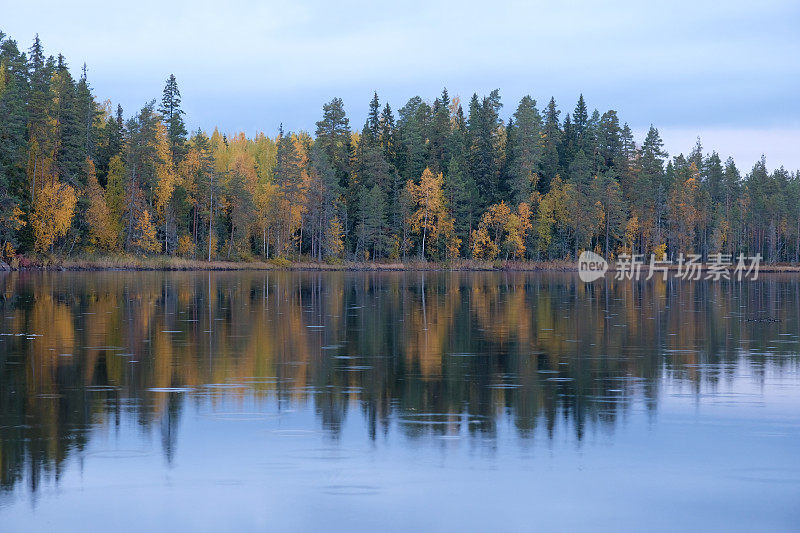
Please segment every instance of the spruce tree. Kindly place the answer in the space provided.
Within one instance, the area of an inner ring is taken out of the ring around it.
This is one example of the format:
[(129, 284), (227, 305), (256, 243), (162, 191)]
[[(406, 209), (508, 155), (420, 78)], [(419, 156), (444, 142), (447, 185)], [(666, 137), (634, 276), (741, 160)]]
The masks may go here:
[(88, 83), (87, 76), (87, 68), (84, 62), (81, 76), (78, 82), (76, 92), (76, 111), (79, 127), (80, 135), (83, 140), (84, 157), (95, 158), (95, 137), (96, 133), (95, 128), (95, 124), (96, 120), (100, 114)]
[(597, 147), (598, 153), (596, 159), (597, 166), (596, 172), (600, 173), (612, 169), (619, 173), (620, 169), (614, 168), (623, 160), (623, 150), (619, 120), (616, 111), (610, 110), (603, 114), (599, 121), (597, 135)]
[(450, 98), (446, 88), (444, 88), (440, 97), (435, 99), (432, 110), (432, 115), (429, 138), (429, 158), (427, 166), (435, 173), (442, 172), (446, 172), (448, 163), (450, 158), (449, 149), (449, 140), (451, 132)]
[(467, 129), (469, 142), (469, 151), (468, 160), (471, 174), (481, 194), (480, 202), (483, 209), (500, 201), (500, 151), (499, 140), (500, 124), (499, 111), (501, 107), (499, 92), (496, 88), (489, 95), (480, 101), (475, 93), (470, 102), (470, 109)]
[(545, 112), (545, 120), (543, 132), (543, 140), (542, 155), (540, 167), (539, 191), (545, 194), (550, 190), (550, 182), (559, 172), (559, 149), (562, 134), (559, 124), (559, 117), (560, 111), (557, 109), (555, 100), (551, 97)]
[(362, 135), (362, 142), (373, 143), (378, 142), (380, 131), (380, 104), (377, 92), (375, 92), (372, 100), (370, 101), (368, 117), (366, 126)]
[(583, 137), (587, 130), (589, 117), (587, 107), (583, 95), (581, 94), (572, 115), (572, 118), (575, 130), (576, 139), (580, 148), (584, 148), (582, 143), (584, 139)]
[(185, 147), (187, 131), (183, 119), (184, 112), (181, 108), (181, 94), (174, 74), (170, 74), (163, 91), (162, 96), (161, 103), (158, 109), (167, 128), (167, 133), (173, 165), (177, 165), (185, 153)]
[(431, 108), (418, 95), (408, 101), (399, 111), (399, 117), (397, 127), (398, 146), (397, 161), (396, 165), (403, 181), (411, 180), (418, 181), (427, 164), (429, 149), (427, 132), (431, 115)]
[(56, 70), (53, 76), (52, 87), (55, 97), (51, 102), (50, 115), (53, 122), (53, 140), (55, 144), (53, 153), (55, 176), (72, 184), (84, 186), (86, 177), (83, 167), (85, 159), (85, 137), (81, 130), (82, 117), (80, 117), (76, 99), (76, 85), (70, 73), (64, 56), (59, 54)]
[(378, 141), (388, 161), (395, 163), (396, 156), (395, 135), (395, 120), (390, 105), (387, 103), (381, 113), (379, 119), (379, 126)]
[(350, 167), (350, 157), (351, 147), (349, 121), (346, 115), (342, 98), (335, 98), (323, 105), (323, 118), (316, 123), (316, 142), (320, 144), (329, 162), (335, 170), (341, 187), (346, 187), (349, 181)]
[(511, 197), (514, 204), (529, 200), (532, 192), (537, 189), (539, 178), (538, 174), (543, 154), (542, 131), (542, 118), (537, 109), (535, 100), (529, 96), (525, 96), (521, 100), (515, 113), (513, 127), (509, 129), (509, 139), (513, 130), (513, 143), (510, 182)]

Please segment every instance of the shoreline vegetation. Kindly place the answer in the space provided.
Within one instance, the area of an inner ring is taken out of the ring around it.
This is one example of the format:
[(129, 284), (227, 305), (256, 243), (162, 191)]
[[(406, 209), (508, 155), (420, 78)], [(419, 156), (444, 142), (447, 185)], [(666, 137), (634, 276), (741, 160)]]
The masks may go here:
[(274, 135), (196, 131), (188, 133), (176, 76), (168, 76), (160, 102), (153, 99), (133, 114), (94, 97), (85, 66), (78, 74), (62, 55), (48, 57), (38, 35), (26, 52), (0, 30), (0, 260), (14, 268), (91, 269), (263, 269), (282, 268), (328, 270), (573, 270), (580, 250), (592, 250), (605, 257), (652, 255), (674, 261), (682, 255), (760, 255), (771, 270), (797, 269), (779, 265), (800, 264), (800, 170), (768, 169), (763, 155), (747, 173), (698, 142), (687, 154), (669, 155), (655, 125), (639, 140), (614, 109), (591, 109), (581, 94), (572, 112), (559, 108), (554, 97), (539, 103), (528, 94), (516, 102), (502, 102), (499, 89), (463, 100), (445, 89), (431, 101), (415, 95), (397, 110), (373, 95), (363, 127), (351, 123), (341, 97), (324, 104), (314, 132), (278, 129)]
[(158, 256), (139, 256), (130, 254), (66, 257), (16, 257), (12, 264), (0, 263), (0, 271), (118, 271), (265, 271), (269, 270), (302, 271), (506, 271), (578, 271), (573, 261), (485, 261), (464, 259), (445, 262), (425, 261), (417, 259), (405, 260), (317, 262), (306, 258), (294, 261), (283, 258), (264, 260), (260, 258), (247, 261), (225, 260), (211, 260)]
[[(246, 261), (193, 259), (189, 258), (157, 256), (140, 256), (128, 254), (113, 255), (65, 257), (33, 257), (17, 256), (11, 264), (0, 261), (0, 272), (7, 271), (308, 271), (331, 272), (340, 271), (353, 272), (431, 271), (496, 272), (578, 272), (576, 261), (553, 260), (541, 261), (525, 261), (503, 260), (488, 261), (461, 259), (447, 262), (424, 261), (417, 259), (402, 261), (346, 261), (331, 263), (313, 261), (306, 258), (296, 261), (280, 258), (267, 260), (257, 259)], [(800, 273), (800, 263), (760, 264), (759, 273)], [(610, 262), (608, 272), (616, 272), (615, 263)], [(670, 265), (667, 270), (677, 270), (677, 265)], [(642, 273), (646, 272), (647, 265), (643, 265)]]

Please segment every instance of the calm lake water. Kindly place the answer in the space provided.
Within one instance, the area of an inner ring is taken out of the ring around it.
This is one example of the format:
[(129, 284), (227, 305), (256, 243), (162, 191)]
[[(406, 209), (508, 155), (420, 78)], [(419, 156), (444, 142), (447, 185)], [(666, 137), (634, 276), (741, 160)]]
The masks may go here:
[(104, 272), (100, 273), (11, 273), (0, 276), (0, 531), (251, 530), (649, 530), (799, 531), (800, 527), (800, 283), (796, 277), (764, 275), (756, 282), (580, 282), (574, 274), (496, 273), (158, 273)]

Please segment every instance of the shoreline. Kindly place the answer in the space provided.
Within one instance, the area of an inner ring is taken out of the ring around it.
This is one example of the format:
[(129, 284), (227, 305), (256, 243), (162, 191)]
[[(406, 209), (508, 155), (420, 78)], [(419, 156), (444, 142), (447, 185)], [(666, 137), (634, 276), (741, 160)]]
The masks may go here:
[[(263, 261), (209, 261), (170, 257), (124, 256), (113, 256), (62, 258), (28, 258), (19, 255), (11, 265), (0, 261), (0, 271), (160, 271), (306, 271), (385, 272), (402, 271), (547, 272), (577, 272), (577, 264), (573, 261), (481, 261), (464, 259), (452, 262), (429, 262), (417, 260), (402, 262), (350, 262), (332, 263), (305, 261), (294, 262), (283, 259)], [(778, 263), (774, 264), (761, 264), (759, 273), (800, 273), (800, 263)], [(616, 272), (613, 262), (607, 272)], [(677, 265), (670, 265), (669, 271), (677, 270)]]
[(577, 267), (570, 261), (548, 261), (536, 262), (459, 260), (455, 262), (429, 262), (416, 260), (404, 262), (351, 262), (331, 263), (308, 261), (291, 261), (283, 259), (263, 261), (228, 261), (216, 260), (208, 261), (169, 257), (104, 256), (98, 257), (58, 258), (26, 258), (20, 256), (13, 266), (0, 261), (0, 271), (194, 271), (361, 271), (369, 272), (394, 271), (553, 271), (570, 272), (577, 271)]

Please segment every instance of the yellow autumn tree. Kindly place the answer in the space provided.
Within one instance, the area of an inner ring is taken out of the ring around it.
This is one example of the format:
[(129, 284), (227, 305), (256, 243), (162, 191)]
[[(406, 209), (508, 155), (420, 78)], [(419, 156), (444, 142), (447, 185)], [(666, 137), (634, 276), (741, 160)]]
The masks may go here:
[(332, 258), (340, 258), (344, 250), (344, 234), (343, 227), (337, 216), (334, 216), (330, 222), (326, 239), (326, 245), (328, 256)]
[(85, 162), (86, 182), (87, 180), (86, 193), (89, 205), (86, 214), (86, 221), (89, 227), (89, 237), (91, 244), (99, 249), (109, 251), (115, 249), (117, 244), (117, 234), (115, 230), (115, 225), (112, 221), (110, 211), (107, 204), (105, 192), (99, 184), (96, 175), (95, 166), (92, 158), (87, 158)]
[(486, 225), (496, 243), (502, 242), (503, 234), (512, 213), (510, 208), (503, 200), (500, 203), (491, 205), (487, 211), (483, 216), (480, 223)]
[(456, 235), (455, 228), (455, 221), (453, 217), (449, 216), (443, 217), (439, 226), (439, 232), (444, 241), (445, 256), (448, 260), (452, 260), (458, 258), (462, 241), (462, 239)]
[(640, 231), (639, 224), (639, 220), (637, 216), (632, 216), (626, 224), (625, 233), (625, 241), (622, 247), (620, 248), (619, 253), (623, 253), (632, 254), (634, 249), (635, 243)]
[(473, 230), (471, 235), (472, 245), (472, 253), (473, 257), (480, 259), (492, 260), (496, 258), (499, 253), (499, 248), (490, 236), (486, 225), (480, 225), (477, 230)]
[(169, 234), (169, 224), (171, 217), (170, 204), (175, 189), (178, 184), (178, 176), (172, 163), (171, 151), (165, 125), (159, 121), (157, 128), (155, 143), (156, 159), (156, 167), (155, 208), (161, 220), (164, 230), (164, 251), (169, 252), (168, 238)]
[(51, 249), (56, 239), (65, 235), (69, 230), (74, 214), (77, 198), (74, 188), (68, 184), (62, 183), (57, 178), (51, 178), (38, 187), (34, 204), (34, 210), (31, 218), (31, 222), (35, 238), (35, 249), (41, 253)]
[(557, 174), (551, 183), (550, 190), (542, 197), (537, 210), (535, 225), (535, 233), (538, 240), (539, 251), (547, 253), (551, 248), (555, 247), (557, 251), (556, 255), (562, 257), (566, 255), (571, 226), (570, 221), (571, 215), (575, 210), (575, 191), (573, 185), (562, 180)]
[(508, 254), (515, 259), (519, 259), (524, 257), (525, 249), (525, 232), (521, 218), (518, 214), (512, 212), (509, 216), (505, 226), (506, 237), (505, 244)]
[(519, 235), (522, 247), (516, 250), (517, 256), (522, 257), (524, 256), (526, 249), (525, 244), (527, 241), (533, 225), (532, 223), (533, 211), (530, 204), (526, 202), (521, 202), (518, 206), (516, 215), (519, 220)]
[(525, 242), (532, 226), (531, 221), (531, 207), (527, 202), (521, 202), (514, 213), (506, 203), (502, 201), (500, 203), (491, 205), (481, 218), (478, 228), (472, 232), (473, 250), (473, 256), (485, 259), (494, 259), (499, 255), (501, 248), (505, 251), (506, 257), (523, 258), (526, 250)]
[[(675, 186), (668, 202), (673, 243), (676, 252), (685, 253), (691, 253), (701, 213), (696, 204), (696, 199), (699, 187), (699, 179), (693, 175), (681, 184)], [(698, 172), (692, 173), (699, 176)], [(694, 163), (691, 167), (694, 171)]]
[[(408, 222), (414, 232), (421, 235), (421, 254), (424, 259), (426, 244), (429, 238), (435, 240), (441, 231), (447, 227), (450, 218), (446, 208), (443, 190), (443, 177), (442, 173), (434, 175), (428, 167), (424, 169), (420, 182), (418, 186), (409, 180), (406, 186), (411, 195), (414, 208), (411, 213)], [(453, 248), (455, 241), (455, 232), (451, 230), (450, 242), (446, 247)]]
[(150, 252), (152, 253), (160, 251), (161, 245), (157, 238), (157, 234), (156, 227), (153, 223), (149, 210), (145, 208), (136, 219), (135, 230), (135, 237), (132, 242), (135, 247), (144, 252)]

